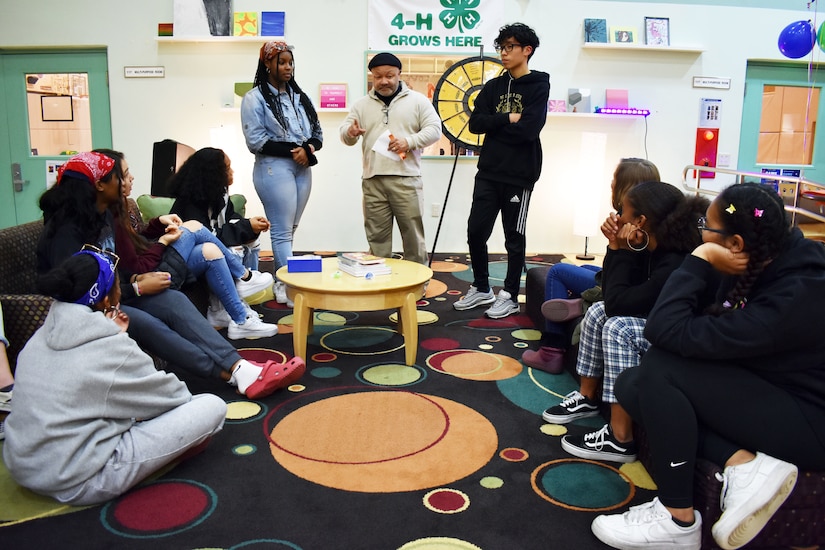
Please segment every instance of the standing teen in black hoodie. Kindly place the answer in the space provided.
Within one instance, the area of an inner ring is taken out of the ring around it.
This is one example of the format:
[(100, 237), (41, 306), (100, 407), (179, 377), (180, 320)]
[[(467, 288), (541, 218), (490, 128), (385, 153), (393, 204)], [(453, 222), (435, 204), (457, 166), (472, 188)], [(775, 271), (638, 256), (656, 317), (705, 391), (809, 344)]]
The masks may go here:
[[(531, 28), (520, 22), (502, 27), (495, 41), (495, 48), (501, 55), (502, 63), (507, 72), (488, 82), (478, 94), (469, 122), (470, 132), (485, 135), (480, 155), (468, 225), (468, 243), (475, 280), (466, 295), (453, 304), (458, 311), (493, 303), (485, 314), (492, 318), (502, 318), (520, 311), (517, 301), (521, 274), (525, 264), (526, 220), (532, 189), (541, 172), (542, 154), (539, 134), (545, 123), (550, 84), (548, 73), (530, 70), (527, 63), (539, 44), (539, 39)], [(489, 284), (487, 241), (500, 211), (508, 259), (508, 267), (503, 289), (495, 296)]]

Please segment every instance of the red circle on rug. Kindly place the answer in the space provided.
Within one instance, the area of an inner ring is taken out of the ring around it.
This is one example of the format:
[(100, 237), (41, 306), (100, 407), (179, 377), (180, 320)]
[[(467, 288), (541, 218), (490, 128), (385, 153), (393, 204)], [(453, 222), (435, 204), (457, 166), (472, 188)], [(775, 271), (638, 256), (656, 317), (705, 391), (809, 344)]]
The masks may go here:
[(460, 510), (467, 506), (468, 502), (465, 495), (455, 491), (445, 490), (439, 490), (429, 493), (427, 503), (434, 509), (444, 512), (448, 512)]
[(195, 521), (206, 511), (210, 504), (209, 495), (201, 488), (184, 482), (169, 482), (136, 489), (125, 495), (116, 503), (113, 516), (122, 527), (136, 531), (151, 532), (165, 531), (181, 527)]
[(460, 343), (456, 340), (448, 338), (430, 338), (420, 342), (420, 346), (425, 349), (431, 351), (443, 351), (457, 348)]

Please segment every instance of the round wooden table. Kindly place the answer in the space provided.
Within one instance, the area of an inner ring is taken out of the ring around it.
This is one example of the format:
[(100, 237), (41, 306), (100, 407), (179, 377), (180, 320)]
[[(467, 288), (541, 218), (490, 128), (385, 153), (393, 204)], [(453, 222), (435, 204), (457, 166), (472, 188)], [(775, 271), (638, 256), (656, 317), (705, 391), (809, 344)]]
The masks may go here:
[(294, 315), (293, 338), (294, 355), (307, 361), (306, 348), (307, 336), (313, 332), (314, 310), (319, 309), (338, 311), (371, 311), (397, 308), (398, 314), (398, 332), (404, 336), (406, 365), (413, 365), (416, 359), (418, 342), (418, 329), (416, 303), (423, 295), (425, 283), (431, 279), (433, 274), (431, 269), (421, 264), (404, 260), (386, 259), (386, 264), (392, 268), (392, 274), (374, 276), (370, 281), (364, 277), (356, 277), (339, 271), (337, 257), (322, 259), (322, 272), (309, 272), (289, 273), (286, 266), (279, 268), (276, 274), (277, 279), (285, 284), (288, 297), (294, 301)]

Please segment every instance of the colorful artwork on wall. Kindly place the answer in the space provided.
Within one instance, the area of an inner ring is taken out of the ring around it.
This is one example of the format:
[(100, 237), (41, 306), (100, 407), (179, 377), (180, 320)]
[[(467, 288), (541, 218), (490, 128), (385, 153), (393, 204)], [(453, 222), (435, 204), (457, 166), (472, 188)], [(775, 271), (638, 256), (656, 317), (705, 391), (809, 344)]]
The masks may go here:
[(260, 28), (260, 36), (268, 36), (285, 37), (285, 12), (271, 12), (265, 11), (261, 13)]
[(258, 36), (258, 12), (234, 12), (233, 27), (233, 36)]

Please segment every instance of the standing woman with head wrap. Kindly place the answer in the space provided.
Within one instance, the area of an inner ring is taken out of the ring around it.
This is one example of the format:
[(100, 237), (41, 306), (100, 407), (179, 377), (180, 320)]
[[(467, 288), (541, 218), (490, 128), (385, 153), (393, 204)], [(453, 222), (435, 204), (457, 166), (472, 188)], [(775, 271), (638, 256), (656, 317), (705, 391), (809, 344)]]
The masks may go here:
[[(292, 250), (294, 234), (308, 201), (312, 183), (311, 166), (318, 164), (314, 153), (322, 147), (323, 134), (316, 110), (311, 101), (293, 79), (294, 59), (291, 47), (284, 42), (270, 41), (261, 47), (253, 88), (243, 98), (241, 109), (241, 120), (248, 149), (255, 155), (253, 180), (256, 191), (263, 204), (270, 226), (275, 271), (286, 264)], [(275, 294), (278, 302), (287, 303), (284, 284), (276, 281)]]

